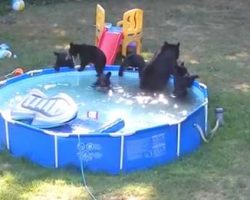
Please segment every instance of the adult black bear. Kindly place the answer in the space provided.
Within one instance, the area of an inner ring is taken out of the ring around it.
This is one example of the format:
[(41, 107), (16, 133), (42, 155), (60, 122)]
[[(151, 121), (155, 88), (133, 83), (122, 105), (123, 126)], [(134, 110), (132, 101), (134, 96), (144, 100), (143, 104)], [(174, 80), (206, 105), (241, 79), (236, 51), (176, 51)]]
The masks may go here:
[(103, 70), (106, 64), (106, 57), (103, 51), (97, 47), (92, 45), (82, 44), (76, 44), (70, 43), (69, 54), (75, 59), (79, 54), (80, 60), (80, 67), (78, 70), (78, 71), (82, 71), (86, 68), (84, 67), (90, 63), (93, 63), (95, 67), (97, 74), (99, 77), (102, 73), (103, 75)]
[(155, 54), (149, 63), (142, 62), (142, 57), (136, 54), (128, 56), (125, 58), (120, 69), (119, 74), (124, 69), (123, 65), (127, 66), (138, 67), (138, 70), (141, 69), (140, 81), (140, 88), (144, 90), (153, 92), (162, 90), (166, 87), (168, 79), (172, 74), (174, 78), (174, 89), (173, 93), (175, 97), (182, 98), (186, 96), (187, 92), (187, 88), (191, 87), (194, 81), (198, 76), (189, 74), (187, 69), (184, 64), (178, 65), (177, 60), (179, 57), (179, 49), (180, 43), (174, 44), (170, 44), (165, 41), (163, 45), (159, 51), (155, 53)]
[(160, 51), (156, 53), (149, 63), (146, 66), (143, 71), (142, 76), (140, 80), (140, 88), (145, 90), (154, 91), (160, 91), (164, 89), (171, 74), (174, 74), (174, 68), (177, 64), (177, 60), (179, 57), (179, 48), (180, 44), (179, 43), (175, 44), (169, 44), (168, 42), (164, 42), (163, 46), (162, 46)]
[(56, 62), (54, 66), (54, 69), (57, 71), (61, 70), (60, 69), (60, 67), (65, 67), (74, 68), (74, 64), (73, 59), (67, 54), (69, 53), (63, 52), (54, 52), (54, 54), (56, 57)]

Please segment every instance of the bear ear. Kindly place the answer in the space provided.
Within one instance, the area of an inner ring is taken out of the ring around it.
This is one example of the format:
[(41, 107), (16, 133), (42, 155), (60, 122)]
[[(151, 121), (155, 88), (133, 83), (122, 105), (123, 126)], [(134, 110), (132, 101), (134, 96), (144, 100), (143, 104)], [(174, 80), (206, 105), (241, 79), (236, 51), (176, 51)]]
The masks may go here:
[(73, 42), (70, 42), (70, 47), (74, 45)]
[(54, 52), (54, 55), (57, 56), (60, 54), (58, 52)]
[(166, 41), (164, 41), (164, 45), (168, 45), (168, 42)]
[(178, 48), (180, 46), (180, 42), (178, 42), (177, 45)]

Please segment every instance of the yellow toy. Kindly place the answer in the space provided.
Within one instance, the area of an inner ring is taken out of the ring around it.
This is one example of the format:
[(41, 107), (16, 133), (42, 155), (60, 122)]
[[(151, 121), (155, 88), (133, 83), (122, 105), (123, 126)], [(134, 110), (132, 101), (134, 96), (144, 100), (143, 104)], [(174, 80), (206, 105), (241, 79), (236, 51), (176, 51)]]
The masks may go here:
[(104, 8), (101, 5), (97, 4), (96, 11), (96, 32), (95, 45), (97, 46), (101, 36), (101, 34), (105, 26), (105, 12)]
[(141, 53), (142, 41), (142, 37), (143, 17), (143, 10), (139, 9), (133, 9), (124, 13), (123, 18), (123, 20), (118, 22), (117, 25), (118, 26), (122, 26), (123, 37), (122, 46), (122, 55), (125, 56), (126, 56), (127, 52), (127, 46), (133, 42), (137, 43), (136, 44), (136, 53), (139, 54)]
[(137, 55), (141, 53), (142, 43), (142, 39), (143, 17), (143, 10), (139, 9), (138, 8), (126, 11), (123, 15), (123, 19), (116, 24), (118, 25), (113, 27), (111, 23), (105, 23), (105, 10), (101, 5), (97, 4), (96, 11), (96, 27), (95, 44), (104, 52), (107, 59), (107, 64), (113, 64), (115, 60), (117, 53), (121, 48), (122, 56), (126, 57), (128, 46), (135, 45)]

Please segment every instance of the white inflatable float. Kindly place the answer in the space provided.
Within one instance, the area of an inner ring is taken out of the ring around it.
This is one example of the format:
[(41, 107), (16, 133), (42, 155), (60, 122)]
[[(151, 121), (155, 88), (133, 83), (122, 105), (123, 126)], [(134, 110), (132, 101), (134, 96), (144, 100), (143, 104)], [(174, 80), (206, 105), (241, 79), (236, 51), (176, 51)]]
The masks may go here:
[(51, 128), (55, 127), (60, 126), (72, 120), (77, 117), (78, 107), (74, 101), (71, 97), (64, 93), (60, 93), (54, 96), (49, 97), (39, 90), (37, 89), (33, 89), (24, 97), (22, 101), (17, 104), (11, 111), (11, 118), (14, 120), (28, 120), (28, 119), (32, 120), (31, 125), (41, 128)]

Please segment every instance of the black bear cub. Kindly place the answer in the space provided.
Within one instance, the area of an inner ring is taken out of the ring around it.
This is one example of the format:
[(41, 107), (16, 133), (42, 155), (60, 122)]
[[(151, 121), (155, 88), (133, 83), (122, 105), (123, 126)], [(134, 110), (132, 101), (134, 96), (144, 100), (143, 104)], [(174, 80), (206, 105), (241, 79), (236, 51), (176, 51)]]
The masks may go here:
[(60, 67), (65, 67), (74, 68), (74, 64), (73, 59), (67, 54), (69, 53), (63, 52), (54, 52), (54, 54), (56, 57), (56, 62), (54, 66), (54, 69), (57, 71), (61, 70), (60, 69)]
[(190, 88), (195, 80), (196, 79), (200, 77), (197, 75), (190, 75), (187, 69), (184, 64), (185, 63), (181, 63), (180, 65), (177, 64), (174, 69), (174, 87), (173, 96), (175, 97), (182, 98), (186, 96), (187, 94), (187, 89)]
[(111, 85), (110, 78), (112, 74), (111, 72), (107, 72), (106, 74), (101, 74), (101, 75), (97, 77), (97, 81), (95, 82), (93, 86), (96, 87), (106, 88), (106, 89), (110, 88), (110, 83)]
[(82, 44), (76, 44), (70, 43), (69, 54), (75, 59), (79, 54), (80, 62), (80, 67), (78, 70), (78, 71), (82, 71), (86, 68), (84, 67), (90, 63), (93, 63), (98, 76), (101, 76), (99, 75), (103, 74), (103, 70), (106, 64), (106, 57), (103, 51), (97, 47), (92, 45)]
[(123, 76), (123, 73), (126, 68), (130, 67), (134, 68), (138, 68), (139, 78), (143, 77), (142, 76), (143, 69), (145, 68), (146, 64), (145, 60), (144, 59), (141, 55), (136, 54), (132, 54), (125, 57), (125, 58), (121, 64), (119, 70), (119, 76)]

